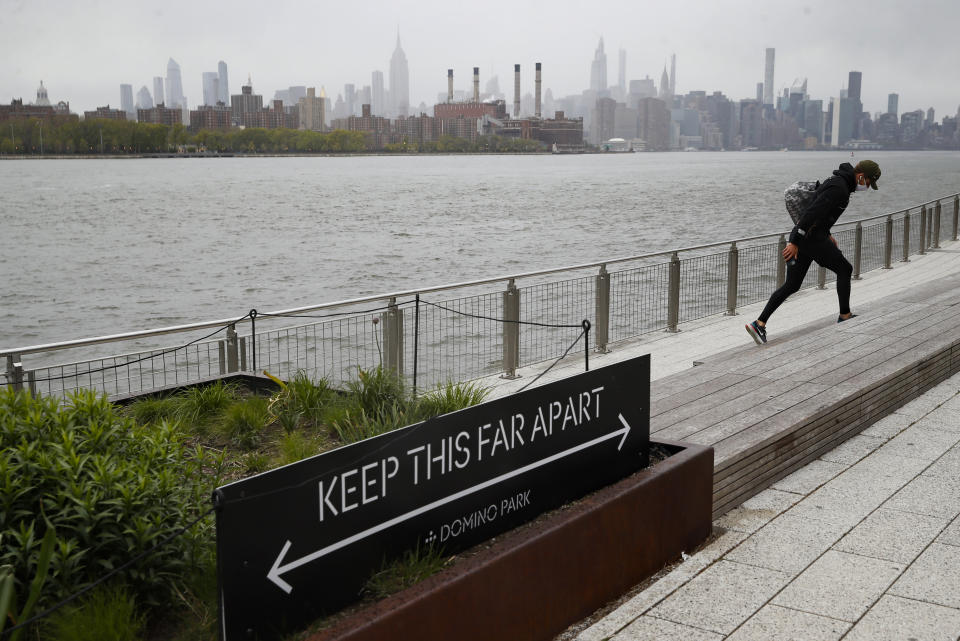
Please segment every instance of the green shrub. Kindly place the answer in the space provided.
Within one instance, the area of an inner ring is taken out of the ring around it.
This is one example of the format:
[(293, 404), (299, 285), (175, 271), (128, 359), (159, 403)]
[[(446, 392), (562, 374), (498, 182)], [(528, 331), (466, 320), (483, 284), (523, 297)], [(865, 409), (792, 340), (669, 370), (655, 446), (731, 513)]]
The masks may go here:
[(359, 441), (406, 426), (409, 422), (405, 413), (401, 410), (395, 407), (379, 417), (367, 414), (364, 409), (345, 409), (338, 417), (331, 420), (329, 424), (332, 430), (343, 443), (347, 444)]
[(65, 606), (51, 615), (44, 626), (44, 638), (53, 641), (139, 641), (144, 625), (144, 615), (138, 612), (134, 598), (122, 587), (96, 589), (78, 604)]
[[(79, 589), (150, 548), (202, 514), (208, 507), (210, 490), (217, 485), (222, 461), (209, 458), (202, 450), (193, 451), (186, 447), (175, 424), (163, 421), (155, 425), (139, 426), (130, 418), (120, 416), (106, 398), (89, 391), (75, 393), (60, 406), (56, 400), (3, 389), (0, 393), (0, 564), (12, 566), (16, 593), (22, 595), (38, 570), (41, 535), (52, 527), (57, 536), (40, 602), (47, 605)], [(147, 607), (167, 602), (191, 580), (193, 570), (213, 554), (213, 519), (208, 517), (123, 572), (128, 588), (137, 601)]]
[(246, 449), (252, 449), (258, 445), (262, 437), (263, 430), (270, 421), (269, 406), (268, 400), (262, 397), (251, 397), (237, 402), (228, 407), (224, 413), (221, 428), (224, 435), (241, 448)]
[(284, 435), (279, 442), (279, 448), (278, 465), (284, 465), (296, 462), (317, 454), (320, 448), (320, 442), (315, 438), (298, 431), (295, 431)]
[(241, 461), (246, 474), (257, 474), (269, 469), (269, 457), (265, 454), (258, 452), (249, 452), (242, 457)]
[(131, 416), (139, 423), (143, 425), (158, 422), (162, 420), (173, 420), (177, 418), (180, 403), (178, 399), (173, 397), (149, 397), (131, 403), (126, 409), (126, 413)]
[(233, 403), (240, 396), (234, 385), (224, 383), (221, 379), (211, 384), (192, 387), (178, 394), (179, 405), (176, 416), (189, 425), (195, 426), (201, 432), (210, 419), (221, 413)]
[(481, 403), (488, 396), (489, 390), (473, 383), (447, 383), (446, 385), (442, 385), (418, 398), (414, 412), (419, 421), (460, 410)]
[(368, 417), (375, 421), (380, 421), (392, 415), (405, 412), (407, 403), (402, 380), (392, 371), (379, 366), (371, 370), (358, 369), (358, 380), (347, 383), (352, 403)]
[(320, 423), (325, 407), (335, 399), (336, 393), (329, 386), (328, 382), (324, 379), (313, 381), (301, 370), (287, 385), (285, 389), (286, 395), (286, 405), (298, 414), (305, 420), (315, 425)]

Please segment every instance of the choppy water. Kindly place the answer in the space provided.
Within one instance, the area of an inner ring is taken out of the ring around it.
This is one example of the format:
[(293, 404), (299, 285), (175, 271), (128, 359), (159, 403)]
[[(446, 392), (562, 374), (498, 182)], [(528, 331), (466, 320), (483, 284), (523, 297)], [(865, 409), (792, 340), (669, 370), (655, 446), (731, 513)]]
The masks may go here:
[[(781, 191), (794, 180), (824, 178), (850, 153), (737, 153), (614, 154), (610, 155), (70, 160), (0, 161), (0, 347), (11, 347), (241, 315), (251, 308), (268, 310), (555, 267), (789, 229)], [(895, 211), (960, 190), (960, 154), (953, 152), (861, 152), (858, 157), (873, 157), (882, 167), (881, 191), (856, 195), (842, 220)]]

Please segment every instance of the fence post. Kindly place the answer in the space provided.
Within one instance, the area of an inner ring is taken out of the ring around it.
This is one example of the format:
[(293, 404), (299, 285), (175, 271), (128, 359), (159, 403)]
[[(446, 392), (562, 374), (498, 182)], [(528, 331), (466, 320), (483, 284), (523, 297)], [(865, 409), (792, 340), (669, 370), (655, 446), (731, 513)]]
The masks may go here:
[(826, 268), (818, 265), (817, 280), (817, 289), (821, 290), (826, 289)]
[(728, 255), (727, 290), (727, 306), (726, 315), (731, 316), (736, 314), (736, 310), (738, 294), (738, 281), (739, 251), (736, 245), (736, 242), (732, 242)]
[(234, 323), (228, 326), (226, 334), (226, 368), (227, 372), (235, 372), (239, 370), (238, 345), (238, 335)]
[(6, 378), (8, 387), (12, 387), (14, 391), (20, 391), (23, 387), (23, 370), (19, 354), (11, 354), (6, 356)]
[(242, 371), (247, 371), (247, 342), (246, 337), (239, 337), (239, 359), (240, 357), (239, 370)]
[(385, 369), (391, 370), (398, 376), (403, 376), (403, 345), (402, 314), (396, 304), (396, 298), (389, 298), (387, 311), (382, 314), (382, 333)]
[(933, 247), (935, 249), (940, 249), (941, 217), (941, 204), (938, 200), (934, 209), (934, 229), (933, 234), (934, 238)]
[(858, 222), (855, 229), (855, 240), (854, 259), (852, 280), (861, 280), (862, 243), (863, 237), (862, 223)]
[(893, 231), (893, 222), (892, 215), (888, 215), (886, 220), (885, 227), (884, 250), (884, 264), (883, 269), (892, 269), (892, 253)]
[(928, 241), (927, 234), (927, 213), (926, 206), (922, 204), (920, 213), (919, 248), (919, 255), (925, 255), (926, 251), (926, 246)]
[(960, 223), (960, 196), (955, 196), (954, 199), (953, 225), (952, 230), (952, 240), (958, 240), (958, 223)]
[(909, 210), (904, 212), (903, 249), (903, 257), (901, 262), (909, 262), (909, 252), (910, 230), (910, 217)]
[(500, 378), (511, 379), (517, 378), (516, 370), (519, 366), (519, 340), (520, 300), (519, 291), (515, 285), (514, 279), (510, 279), (506, 290), (502, 295), (504, 315), (504, 320), (502, 324), (503, 346), (503, 373)]
[(668, 308), (667, 331), (672, 332), (678, 332), (680, 287), (680, 261), (677, 252), (673, 252), (670, 262), (669, 271)]
[(610, 276), (606, 269), (606, 265), (601, 265), (599, 273), (596, 277), (595, 284), (595, 307), (596, 351), (603, 353), (608, 352), (607, 346), (609, 339), (610, 293)]
[(776, 258), (776, 276), (777, 288), (780, 288), (784, 284), (786, 276), (786, 264), (783, 258), (783, 252), (786, 247), (786, 241), (785, 236), (781, 235), (778, 242), (778, 252)]

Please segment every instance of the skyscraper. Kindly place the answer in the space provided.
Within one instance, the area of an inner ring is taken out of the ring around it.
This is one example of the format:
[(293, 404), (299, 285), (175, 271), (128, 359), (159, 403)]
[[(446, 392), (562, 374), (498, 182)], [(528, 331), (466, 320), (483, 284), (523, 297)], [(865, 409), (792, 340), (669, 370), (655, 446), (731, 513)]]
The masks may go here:
[(166, 97), (167, 101), (166, 105), (168, 108), (184, 106), (184, 100), (180, 66), (171, 57), (167, 65), (166, 88)]
[(607, 62), (604, 47), (603, 38), (601, 37), (591, 65), (590, 87), (592, 91), (601, 92), (607, 89)]
[(390, 60), (390, 84), (389, 88), (392, 107), (392, 116), (409, 116), (409, 71), (406, 57), (401, 47), (399, 32), (398, 32), (395, 50)]
[(219, 80), (220, 76), (218, 72), (202, 72), (203, 105), (214, 106), (220, 99)]
[(676, 95), (676, 55), (671, 53), (670, 85), (669, 90), (671, 97)]
[(373, 115), (383, 116), (385, 112), (385, 100), (384, 75), (382, 71), (376, 70), (372, 72), (372, 78), (371, 89), (372, 93), (371, 100), (371, 111)]
[(228, 75), (227, 64), (221, 60), (218, 64), (218, 72), (219, 80), (218, 87), (219, 93), (218, 97), (219, 101), (224, 103), (224, 105), (229, 105), (229, 96)]
[(136, 118), (136, 113), (133, 100), (132, 86), (129, 84), (120, 84), (120, 100), (121, 108), (127, 115), (128, 120), (132, 120)]
[(626, 52), (622, 47), (619, 51), (618, 84), (619, 91), (621, 100), (625, 96), (627, 91), (626, 76)]
[(154, 102), (148, 89), (145, 85), (137, 92), (136, 109), (152, 109), (154, 106)]
[(766, 48), (763, 100), (763, 105), (774, 105), (774, 72), (775, 48)]
[(164, 99), (164, 81), (162, 77), (153, 77), (153, 98), (151, 102), (155, 104), (163, 103)]
[(896, 115), (898, 112), (898, 100), (899, 96), (895, 93), (890, 93), (892, 94), (888, 94), (888, 104), (887, 113), (891, 113)]
[(665, 65), (661, 78), (658, 98), (668, 103), (668, 107), (672, 100), (672, 96), (670, 93), (670, 83), (666, 67)]

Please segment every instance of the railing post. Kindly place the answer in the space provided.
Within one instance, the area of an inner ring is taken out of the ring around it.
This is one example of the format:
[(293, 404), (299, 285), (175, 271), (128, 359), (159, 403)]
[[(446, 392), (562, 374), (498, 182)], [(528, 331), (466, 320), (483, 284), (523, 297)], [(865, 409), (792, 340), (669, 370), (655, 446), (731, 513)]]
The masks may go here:
[(910, 217), (909, 210), (904, 212), (903, 249), (903, 257), (901, 262), (909, 262), (909, 252), (910, 230)]
[(958, 223), (960, 223), (960, 196), (955, 196), (954, 199), (953, 225), (952, 228), (952, 240), (954, 241), (958, 240)]
[(863, 237), (862, 223), (858, 222), (855, 229), (855, 238), (854, 259), (852, 280), (861, 280), (862, 245)]
[(928, 242), (927, 233), (927, 213), (926, 206), (922, 204), (920, 213), (919, 248), (919, 255), (925, 255), (926, 251), (926, 246)]
[(893, 231), (893, 222), (892, 215), (888, 215), (885, 224), (884, 253), (884, 264), (883, 269), (892, 269), (892, 253)]
[(941, 204), (938, 200), (934, 209), (934, 228), (933, 235), (934, 239), (933, 246), (934, 249), (940, 249), (941, 217)]
[(595, 284), (595, 333), (596, 352), (604, 353), (608, 352), (607, 346), (609, 339), (610, 295), (610, 276), (605, 265), (601, 265), (599, 273), (596, 277)]
[(228, 326), (226, 333), (226, 370), (231, 373), (238, 371), (239, 367), (238, 340), (238, 335), (234, 323)]
[(821, 290), (826, 289), (826, 268), (822, 266), (818, 265), (817, 280), (817, 289)]
[(382, 314), (382, 334), (384, 357), (384, 367), (399, 376), (403, 376), (403, 348), (402, 313), (396, 305), (396, 298), (389, 298), (387, 311)]
[(778, 244), (776, 260), (776, 278), (777, 288), (780, 288), (784, 284), (786, 276), (786, 264), (783, 258), (783, 251), (785, 250), (787, 242), (785, 238), (782, 234), (778, 240)]
[(246, 337), (239, 337), (239, 359), (240, 357), (239, 370), (242, 371), (247, 371), (247, 344)]
[(6, 373), (7, 385), (15, 391), (19, 391), (23, 389), (23, 370), (19, 354), (11, 354), (6, 356)]
[(32, 397), (37, 397), (36, 378), (36, 372), (31, 370), (31, 371), (26, 372), (27, 379), (29, 392)]
[(727, 306), (726, 315), (731, 316), (736, 314), (736, 310), (738, 295), (738, 277), (739, 251), (736, 245), (736, 242), (732, 242), (728, 255), (727, 286)]
[(672, 332), (678, 332), (679, 312), (680, 284), (680, 261), (677, 252), (673, 252), (669, 266), (668, 307), (667, 331)]
[(514, 280), (510, 278), (506, 291), (502, 293), (504, 320), (502, 324), (503, 346), (503, 373), (500, 378), (511, 379), (518, 378), (516, 371), (519, 366), (519, 344), (520, 296)]

